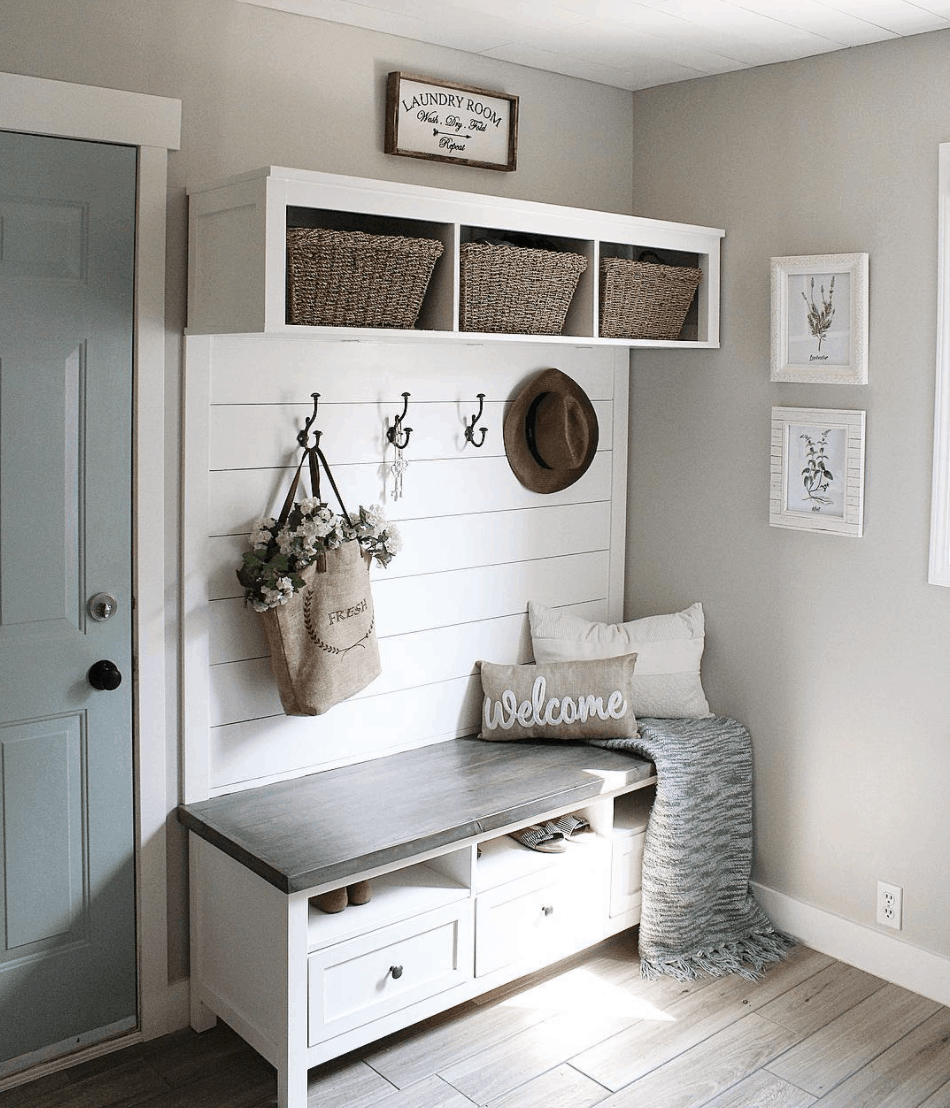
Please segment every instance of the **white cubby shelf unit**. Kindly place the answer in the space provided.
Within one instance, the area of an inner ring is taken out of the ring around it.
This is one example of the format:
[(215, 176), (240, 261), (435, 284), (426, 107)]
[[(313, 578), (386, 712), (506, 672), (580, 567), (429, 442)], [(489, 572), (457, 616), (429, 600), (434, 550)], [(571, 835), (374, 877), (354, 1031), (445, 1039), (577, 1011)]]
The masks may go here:
[[(216, 183), (190, 188), (190, 253), (188, 331), (195, 334), (307, 332), (335, 336), (420, 340), (537, 341), (540, 336), (463, 331), (460, 327), (460, 245), (485, 238), (524, 235), (545, 239), (552, 247), (582, 254), (587, 260), (560, 336), (542, 336), (545, 342), (643, 347), (719, 347), (720, 229), (441, 189), (269, 166)], [(289, 227), (308, 227), (438, 239), (444, 248), (429, 283), (417, 326), (411, 329), (363, 329), (294, 325), (286, 322), (286, 232)], [(678, 340), (604, 338), (599, 335), (600, 261), (602, 257), (638, 258), (646, 252), (659, 255), (664, 264), (699, 267), (704, 275)]]

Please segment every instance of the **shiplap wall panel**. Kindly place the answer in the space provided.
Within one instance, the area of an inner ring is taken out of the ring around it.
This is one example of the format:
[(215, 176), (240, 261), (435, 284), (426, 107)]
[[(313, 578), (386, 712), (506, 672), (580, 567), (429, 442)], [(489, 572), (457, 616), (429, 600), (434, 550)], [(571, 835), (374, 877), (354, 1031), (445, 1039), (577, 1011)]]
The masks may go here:
[[(609, 549), (611, 516), (609, 500), (596, 502), (522, 509), (519, 527), (503, 512), (486, 515), (471, 514), (398, 521), (405, 548), (386, 569), (373, 564), (371, 574), (374, 581), (478, 566), (487, 561), (498, 563), (520, 561)], [(212, 574), (208, 581), (208, 598), (212, 600), (242, 596), (243, 592), (235, 573), (243, 554), (249, 548), (247, 535), (209, 537), (209, 549), (213, 549)]]
[[(591, 618), (621, 618), (626, 491), (627, 351), (614, 348), (586, 348), (539, 343), (397, 343), (312, 339), (308, 336), (242, 335), (186, 338), (183, 639), (186, 799), (190, 800), (444, 740), (477, 730), (481, 706), (476, 660), (525, 661), (531, 657), (525, 610), (528, 599), (573, 608)], [(316, 427), (348, 508), (379, 502), (404, 533), (405, 549), (386, 571), (374, 566), (372, 577), (383, 674), (364, 691), (320, 717), (286, 718), (280, 709), (258, 616), (245, 606), (235, 575), (253, 519), (278, 511), (299, 454), (295, 435), (311, 412), (311, 392), (321, 393)], [(599, 450), (588, 473), (567, 490), (541, 497), (518, 483), (503, 452), (502, 426), (506, 406), (524, 382), (547, 366), (559, 367), (582, 385), (594, 403), (600, 430)], [(411, 392), (406, 424), (412, 427), (403, 499), (393, 502), (389, 468), (394, 456), (384, 434), (401, 408), (403, 391)], [(477, 411), (477, 392), (486, 393), (487, 444), (480, 451), (464, 440), (464, 424)]]
[[(607, 598), (609, 562), (606, 550), (534, 561), (485, 566), (411, 577), (373, 580), (372, 589), (376, 620), (377, 637), (417, 633), (429, 628), (466, 624), (525, 611), (528, 598), (550, 606)], [(263, 656), (267, 653), (261, 619), (240, 597), (210, 603), (210, 664)]]
[[(522, 613), (479, 621), (471, 624), (447, 626), (407, 635), (382, 636), (379, 641), (382, 674), (357, 696), (374, 696), (412, 687), (422, 688), (431, 683), (471, 675), (476, 660), (484, 659), (507, 664), (524, 663), (532, 660), (529, 629)], [(267, 656), (212, 665), (210, 671), (210, 725), (214, 727), (281, 714), (282, 710)], [(586, 619), (603, 619), (605, 601), (596, 601), (570, 606), (570, 610)]]
[[(216, 795), (239, 788), (347, 764), (477, 732), (481, 707), (481, 685), (475, 676), (427, 685), (422, 696), (416, 687), (388, 695), (349, 699), (319, 717), (271, 717), (210, 729), (210, 760), (215, 772), (210, 792)], [(419, 743), (420, 734), (426, 736), (427, 743)]]
[[(463, 339), (450, 343), (364, 341), (316, 341), (303, 334), (283, 335), (224, 335), (212, 337), (213, 363), (210, 368), (210, 404), (298, 404), (309, 415), (312, 391), (321, 393), (321, 404), (353, 403), (370, 405), (382, 421), (402, 406), (401, 392), (410, 391), (410, 406), (419, 401), (459, 401), (467, 408), (481, 391), (488, 401), (507, 401), (520, 383), (541, 369), (554, 366), (579, 382), (592, 400), (612, 400), (616, 394), (613, 373), (617, 358), (628, 368), (628, 351), (533, 342), (501, 345)], [(325, 421), (327, 434), (333, 435), (332, 421)]]
[[(277, 464), (296, 465), (300, 452), (295, 438), (313, 405), (299, 404), (217, 405), (211, 409), (209, 467), (214, 470), (271, 469)], [(478, 411), (478, 399), (454, 403), (424, 402), (410, 395), (405, 425), (412, 428), (406, 455), (409, 461), (460, 458), (476, 463), (488, 457), (504, 457), (503, 428), (504, 400), (486, 401), (476, 427), (487, 430), (481, 447), (476, 447), (465, 440), (465, 426)], [(393, 449), (385, 436), (394, 416), (402, 411), (402, 400), (398, 397), (387, 406), (320, 401), (315, 426), (330, 428), (322, 434), (321, 447), (335, 472), (336, 465), (358, 464), (375, 457), (387, 466), (393, 462)], [(595, 400), (594, 405), (602, 441), (610, 443), (612, 435), (612, 407), (609, 400)]]
[[(394, 520), (474, 513), (511, 512), (536, 506), (539, 497), (515, 480), (506, 458), (413, 460), (411, 451), (407, 451), (409, 466), (404, 478), (405, 494), (398, 502), (386, 504), (387, 514)], [(257, 517), (277, 515), (294, 472), (291, 468), (283, 472), (271, 470), (242, 470), (212, 471), (208, 476), (210, 493), (209, 524), (211, 535), (248, 533)], [(360, 504), (384, 503), (391, 486), (387, 465), (372, 463), (334, 466), (332, 470), (346, 508), (354, 514)], [(599, 450), (585, 476), (568, 488), (545, 496), (546, 503), (567, 504), (611, 499), (611, 451)], [(333, 492), (322, 483), (323, 498), (336, 508)]]

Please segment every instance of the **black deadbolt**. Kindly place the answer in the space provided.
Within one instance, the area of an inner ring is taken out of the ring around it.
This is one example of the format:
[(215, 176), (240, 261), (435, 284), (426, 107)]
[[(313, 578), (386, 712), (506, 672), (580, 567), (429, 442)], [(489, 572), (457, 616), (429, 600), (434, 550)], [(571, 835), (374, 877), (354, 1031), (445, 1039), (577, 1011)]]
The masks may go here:
[(99, 660), (90, 667), (87, 675), (89, 683), (94, 689), (102, 691), (113, 691), (121, 684), (122, 676), (120, 672), (113, 662), (108, 660)]

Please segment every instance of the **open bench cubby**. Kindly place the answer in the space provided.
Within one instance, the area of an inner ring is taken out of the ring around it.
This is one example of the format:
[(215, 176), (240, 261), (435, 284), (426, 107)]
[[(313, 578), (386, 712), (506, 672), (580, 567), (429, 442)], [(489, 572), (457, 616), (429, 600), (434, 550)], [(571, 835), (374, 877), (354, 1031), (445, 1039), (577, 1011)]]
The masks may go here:
[[(461, 739), (182, 806), (178, 817), (191, 833), (192, 1023), (200, 1031), (220, 1016), (277, 1068), (280, 1108), (306, 1108), (307, 1069), (597, 943), (639, 922), (640, 863), (655, 781), (653, 765), (635, 756), (575, 744), (490, 743)], [(509, 833), (568, 813), (585, 817), (590, 829), (571, 836), (562, 854), (529, 850)], [(318, 894), (363, 880), (371, 882), (372, 899), (328, 914), (313, 903)]]
[[(188, 332), (192, 333), (306, 332), (338, 337), (491, 340), (534, 339), (589, 345), (716, 347), (719, 343), (719, 287), (721, 230), (610, 213), (292, 169), (269, 167), (215, 184), (190, 188)], [(347, 328), (288, 323), (286, 234), (289, 228), (309, 228), (436, 240), (444, 247), (430, 278), (415, 328)], [(553, 251), (582, 256), (588, 263), (579, 278), (560, 334), (526, 334), (466, 329), (461, 307), (462, 245), (486, 240), (533, 240)], [(607, 338), (599, 333), (601, 258), (624, 257), (636, 261), (649, 251), (667, 265), (702, 269), (703, 277), (677, 339)]]

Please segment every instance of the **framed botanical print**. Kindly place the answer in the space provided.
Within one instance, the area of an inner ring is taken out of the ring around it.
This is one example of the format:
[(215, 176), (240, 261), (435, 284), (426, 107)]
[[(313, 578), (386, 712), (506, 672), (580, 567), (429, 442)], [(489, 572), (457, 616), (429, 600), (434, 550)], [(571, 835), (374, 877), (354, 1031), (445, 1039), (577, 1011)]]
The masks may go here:
[(868, 254), (834, 254), (771, 258), (771, 381), (866, 384), (868, 371)]
[(862, 537), (863, 532), (865, 436), (865, 411), (774, 407), (772, 411), (771, 436), (770, 525), (774, 526)]

